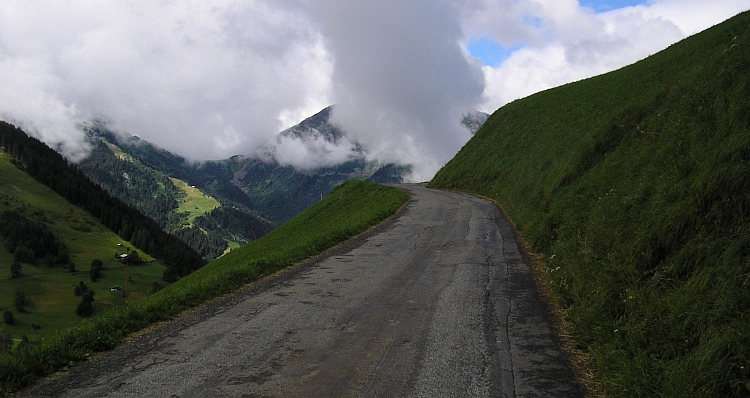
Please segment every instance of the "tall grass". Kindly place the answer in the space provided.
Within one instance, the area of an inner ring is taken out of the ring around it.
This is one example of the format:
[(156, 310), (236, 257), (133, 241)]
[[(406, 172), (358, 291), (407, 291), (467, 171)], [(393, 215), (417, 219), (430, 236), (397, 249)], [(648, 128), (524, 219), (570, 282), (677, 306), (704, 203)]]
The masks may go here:
[(608, 396), (750, 396), (750, 161), (750, 14), (746, 12), (720, 25), (685, 40), (656, 55), (618, 71), (530, 96), (500, 108), (452, 161), (434, 177), (431, 187), (458, 189), (489, 196), (500, 202), (547, 266), (556, 295), (566, 307), (573, 326), (575, 344), (592, 355)]
[(172, 319), (185, 310), (237, 289), (248, 283), (321, 253), (370, 228), (396, 212), (409, 198), (403, 191), (362, 181), (350, 181), (338, 187), (321, 201), (259, 240), (235, 250), (203, 267), (199, 270), (128, 308), (106, 312), (83, 322), (80, 326), (66, 330), (53, 337), (19, 347), (11, 353), (0, 353), (0, 393), (7, 393), (29, 385), (41, 377), (85, 359), (93, 353), (111, 349), (120, 343), (128, 335), (156, 322)]

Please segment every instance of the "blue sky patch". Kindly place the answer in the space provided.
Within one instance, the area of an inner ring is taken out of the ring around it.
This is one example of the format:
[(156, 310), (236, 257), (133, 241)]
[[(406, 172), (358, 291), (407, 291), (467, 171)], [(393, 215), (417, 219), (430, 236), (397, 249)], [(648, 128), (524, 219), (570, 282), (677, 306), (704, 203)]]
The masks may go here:
[(645, 0), (580, 0), (579, 2), (582, 6), (589, 7), (593, 9), (597, 12), (604, 12), (625, 7), (629, 6), (633, 6), (641, 4), (645, 4), (648, 2)]
[(482, 61), (484, 65), (495, 67), (499, 66), (504, 61), (512, 54), (512, 52), (520, 48), (521, 46), (506, 48), (487, 36), (481, 38), (473, 41), (468, 44), (468, 50), (471, 56), (478, 58)]

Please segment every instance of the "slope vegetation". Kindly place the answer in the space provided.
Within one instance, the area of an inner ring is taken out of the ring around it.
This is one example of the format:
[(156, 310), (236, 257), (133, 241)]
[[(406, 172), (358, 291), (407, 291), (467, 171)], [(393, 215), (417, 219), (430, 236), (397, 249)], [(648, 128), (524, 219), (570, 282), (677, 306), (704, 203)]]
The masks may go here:
[[(77, 165), (78, 169), (112, 195), (156, 221), (162, 229), (178, 237), (207, 260), (214, 259), (226, 251), (228, 245), (238, 246), (249, 242), (269, 232), (277, 224), (268, 221), (267, 217), (247, 208), (249, 202), (243, 192), (229, 183), (219, 183), (222, 179), (220, 175), (203, 177), (202, 169), (136, 138), (119, 140), (102, 126), (95, 124), (89, 128), (89, 138), (92, 144), (92, 153)], [(201, 189), (194, 186), (196, 180), (213, 181)], [(168, 169), (159, 169), (156, 165), (170, 165)], [(223, 180), (231, 178), (230, 172)], [(176, 175), (181, 179), (170, 177)]]
[(746, 12), (640, 62), (617, 71), (547, 91), (511, 103), (496, 111), (470, 142), (433, 178), (432, 187), (462, 190), (491, 197), (499, 202), (546, 265), (556, 295), (567, 308), (576, 346), (590, 353), (607, 394), (615, 396), (750, 396), (750, 232), (750, 13)]
[[(53, 335), (60, 330), (78, 324), (82, 318), (76, 315), (76, 308), (82, 298), (74, 295), (74, 290), (82, 280), (95, 293), (94, 310), (100, 312), (112, 308), (125, 306), (125, 299), (122, 293), (114, 294), (109, 291), (112, 285), (126, 286), (126, 273), (125, 264), (117, 260), (113, 254), (126, 253), (125, 242), (88, 213), (69, 203), (48, 188), (40, 184), (12, 165), (6, 155), (0, 153), (0, 240), (3, 244), (0, 248), (0, 312), (12, 311), (14, 320), (12, 324), (0, 323), (0, 339), (19, 341), (25, 336), (31, 340)], [(9, 225), (3, 222), (8, 214), (15, 214), (27, 220), (27, 224), (40, 225), (63, 245), (56, 258), (31, 256), (20, 261), (21, 268), (18, 277), (11, 278), (10, 268), (15, 256), (7, 250), (12, 239), (7, 238), (19, 232), (5, 230)], [(134, 303), (142, 299), (152, 290), (155, 283), (165, 284), (161, 280), (165, 267), (141, 252), (142, 259), (150, 263), (129, 267), (129, 302)], [(96, 259), (102, 260), (103, 266), (96, 282), (90, 280), (91, 263)], [(17, 292), (23, 292), (26, 302), (21, 312), (14, 305)]]
[(124, 240), (130, 242), (136, 247), (161, 260), (168, 267), (163, 278), (171, 282), (199, 268), (205, 264), (199, 255), (179, 239), (163, 231), (156, 222), (111, 196), (106, 191), (86, 177), (73, 165), (68, 163), (61, 155), (38, 140), (27, 135), (21, 130), (5, 122), (0, 122), (0, 149), (10, 156), (14, 165), (39, 182), (52, 190), (74, 205), (88, 212)]

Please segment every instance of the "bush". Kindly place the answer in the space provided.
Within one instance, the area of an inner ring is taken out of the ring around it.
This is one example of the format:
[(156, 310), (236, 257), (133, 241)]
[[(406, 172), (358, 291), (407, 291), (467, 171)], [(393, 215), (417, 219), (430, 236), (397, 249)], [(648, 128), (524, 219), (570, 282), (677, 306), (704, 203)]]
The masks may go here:
[(5, 310), (3, 314), (3, 320), (5, 324), (9, 325), (13, 325), (15, 322), (14, 316), (11, 310)]
[(21, 275), (22, 267), (21, 263), (17, 261), (13, 261), (13, 262), (10, 267), (10, 278), (12, 279), (16, 279), (20, 277)]
[(94, 311), (93, 305), (94, 297), (94, 290), (90, 290), (82, 294), (82, 299), (76, 309), (76, 315), (83, 317), (88, 317), (92, 315)]
[(14, 300), (14, 306), (17, 311), (22, 313), (26, 312), (25, 307), (28, 303), (28, 301), (24, 292), (22, 291), (17, 291)]

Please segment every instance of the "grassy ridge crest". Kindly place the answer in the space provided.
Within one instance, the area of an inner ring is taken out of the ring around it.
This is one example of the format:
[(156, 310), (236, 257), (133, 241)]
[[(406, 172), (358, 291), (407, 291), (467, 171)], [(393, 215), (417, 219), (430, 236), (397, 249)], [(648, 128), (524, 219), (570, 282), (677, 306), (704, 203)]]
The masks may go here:
[(336, 188), (321, 201), (262, 238), (232, 251), (162, 290), (127, 308), (110, 311), (86, 320), (81, 325), (61, 332), (53, 337), (20, 347), (10, 354), (0, 353), (0, 394), (12, 392), (29, 385), (39, 378), (88, 358), (94, 353), (111, 349), (117, 345), (128, 335), (157, 322), (172, 319), (181, 312), (233, 291), (248, 283), (321, 253), (363, 232), (394, 214), (409, 198), (404, 191), (363, 181), (349, 181)]
[(463, 190), (497, 199), (545, 263), (557, 297), (567, 307), (576, 345), (592, 355), (608, 396), (750, 396), (750, 252), (750, 73), (750, 13), (746, 12), (643, 60), (620, 70), (532, 95), (498, 109), (468, 144), (434, 177), (430, 187)]

